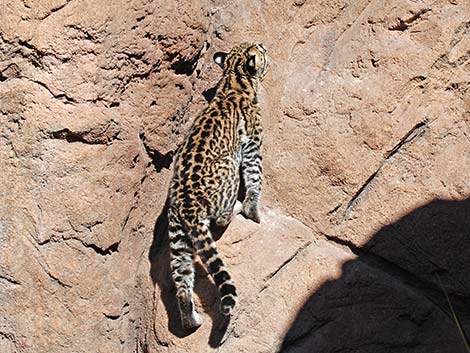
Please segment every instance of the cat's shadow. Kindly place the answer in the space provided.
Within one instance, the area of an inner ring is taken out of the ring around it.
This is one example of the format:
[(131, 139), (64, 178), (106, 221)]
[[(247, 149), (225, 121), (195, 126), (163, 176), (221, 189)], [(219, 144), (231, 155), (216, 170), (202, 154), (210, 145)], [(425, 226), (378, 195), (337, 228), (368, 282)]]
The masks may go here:
[[(175, 288), (171, 277), (168, 234), (168, 201), (163, 208), (155, 223), (153, 241), (149, 253), (149, 258), (151, 265), (150, 273), (154, 286), (158, 285), (161, 294), (159, 299), (161, 300), (166, 310), (168, 317), (168, 328), (171, 333), (180, 338), (186, 337), (196, 330), (187, 330), (182, 327), (180, 317)], [(212, 322), (212, 327), (209, 339), (209, 345), (214, 348), (219, 346), (221, 341), (225, 334), (229, 323), (229, 319), (221, 314), (219, 308), (220, 302), (218, 290), (205, 269), (197, 260), (195, 266), (195, 284), (194, 291), (200, 302), (203, 310), (210, 318)], [(214, 241), (218, 239), (225, 233), (225, 228), (212, 228)]]

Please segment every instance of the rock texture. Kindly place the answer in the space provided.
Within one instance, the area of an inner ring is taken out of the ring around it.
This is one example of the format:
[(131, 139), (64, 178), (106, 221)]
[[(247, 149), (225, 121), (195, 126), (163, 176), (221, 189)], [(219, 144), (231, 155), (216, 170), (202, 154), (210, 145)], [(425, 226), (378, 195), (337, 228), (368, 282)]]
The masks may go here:
[[(470, 4), (467, 0), (351, 1), (182, 1), (0, 0), (0, 229), (0, 352), (389, 352), (462, 352), (466, 351), (442, 291), (444, 286), (466, 333), (470, 332), (470, 178)], [(265, 183), (261, 226), (238, 217), (220, 237), (217, 244), (235, 279), (241, 296), (236, 315), (227, 323), (218, 313), (217, 292), (201, 265), (197, 272), (197, 305), (205, 324), (193, 334), (181, 331), (168, 269), (164, 207), (173, 154), (194, 117), (210, 97), (221, 71), (211, 61), (212, 54), (246, 40), (263, 42), (268, 49), (273, 63), (263, 85)]]

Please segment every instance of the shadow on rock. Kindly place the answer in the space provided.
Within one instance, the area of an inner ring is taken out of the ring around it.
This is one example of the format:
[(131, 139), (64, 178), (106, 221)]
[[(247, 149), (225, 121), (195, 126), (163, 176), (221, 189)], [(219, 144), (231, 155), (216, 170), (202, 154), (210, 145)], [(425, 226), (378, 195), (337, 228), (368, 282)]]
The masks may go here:
[(217, 89), (217, 84), (216, 86), (209, 88), (202, 92), (202, 94), (204, 97), (207, 103), (210, 103), (214, 97)]
[[(151, 263), (151, 275), (154, 285), (157, 284), (161, 291), (161, 299), (168, 315), (169, 331), (176, 336), (181, 338), (192, 334), (194, 331), (185, 330), (181, 325), (179, 310), (176, 298), (176, 291), (171, 277), (170, 264), (168, 230), (168, 203), (166, 203), (155, 223), (153, 241), (149, 253), (149, 259)], [(200, 300), (203, 311), (209, 315), (212, 321), (212, 327), (209, 339), (209, 343), (211, 347), (218, 347), (227, 329), (229, 321), (219, 312), (219, 294), (217, 288), (210, 279), (208, 274), (200, 263), (196, 261), (195, 268), (195, 286), (194, 290), (197, 296)], [(220, 238), (225, 230), (225, 229), (214, 229), (214, 239)]]
[(465, 347), (452, 316), (438, 279), (442, 280), (443, 285), (466, 332), (470, 332), (470, 225), (470, 199), (462, 201), (436, 200), (419, 208), (377, 232), (363, 248), (357, 248), (350, 244), (347, 245), (358, 255), (357, 259), (344, 263), (342, 275), (339, 279), (325, 283), (306, 301), (284, 338), (281, 353), (338, 352), (423, 352), (456, 353), (465, 352)]

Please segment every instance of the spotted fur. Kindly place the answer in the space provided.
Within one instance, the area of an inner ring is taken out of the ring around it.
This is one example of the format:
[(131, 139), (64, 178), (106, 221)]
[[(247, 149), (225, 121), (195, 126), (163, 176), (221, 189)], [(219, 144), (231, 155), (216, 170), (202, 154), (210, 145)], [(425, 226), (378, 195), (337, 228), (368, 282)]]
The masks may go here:
[[(210, 231), (210, 225), (212, 221), (221, 226), (226, 226), (236, 214), (240, 213), (256, 222), (260, 222), (258, 206), (261, 191), (262, 175), (262, 158), (260, 150), (262, 141), (262, 130), (257, 96), (260, 82), (267, 70), (268, 60), (265, 48), (259, 44), (244, 43), (235, 47), (228, 53), (215, 53), (214, 60), (223, 70), (223, 76), (220, 81), (214, 98), (195, 120), (184, 142), (177, 153), (169, 195), (169, 208), (168, 212), (171, 266), (172, 275), (175, 285), (182, 323), (185, 328), (198, 328), (202, 323), (195, 309), (193, 297), (194, 275), (194, 259), (196, 253), (212, 277), (220, 292), (222, 314), (231, 315), (237, 299), (236, 289), (225, 265), (219, 255)], [(246, 190), (246, 196), (242, 204), (237, 200), (240, 168)]]

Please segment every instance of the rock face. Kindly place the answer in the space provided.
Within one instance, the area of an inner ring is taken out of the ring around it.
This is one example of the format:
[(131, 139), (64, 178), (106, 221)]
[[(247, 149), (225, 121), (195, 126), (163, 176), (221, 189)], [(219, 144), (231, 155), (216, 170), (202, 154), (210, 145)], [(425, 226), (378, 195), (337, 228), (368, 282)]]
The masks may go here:
[[(0, 3), (0, 162), (0, 352), (453, 352), (466, 352), (442, 289), (446, 290), (464, 330), (470, 334), (470, 60), (470, 4), (467, 0), (429, 1), (246, 1), (157, 1), (26, 0)], [(194, 333), (182, 332), (168, 270), (164, 208), (173, 155), (195, 115), (207, 102), (221, 72), (211, 61), (212, 54), (245, 40), (264, 42), (273, 61), (261, 94), (265, 135), (264, 149), (265, 179), (261, 225), (237, 217), (217, 242), (238, 287), (241, 299), (233, 319), (228, 323), (219, 315), (217, 291), (202, 266), (198, 265), (196, 291), (198, 309), (205, 323)]]

